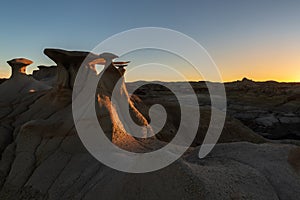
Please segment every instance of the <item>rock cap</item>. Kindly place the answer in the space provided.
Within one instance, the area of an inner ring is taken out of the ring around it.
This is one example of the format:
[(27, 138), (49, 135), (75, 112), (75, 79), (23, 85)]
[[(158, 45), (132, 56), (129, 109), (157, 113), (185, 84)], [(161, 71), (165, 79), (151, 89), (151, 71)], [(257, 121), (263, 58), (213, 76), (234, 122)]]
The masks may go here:
[(6, 62), (12, 67), (12, 72), (13, 76), (16, 72), (22, 73), (20, 74), (25, 74), (26, 72), (26, 67), (34, 62), (30, 60), (25, 58), (17, 58), (13, 59)]

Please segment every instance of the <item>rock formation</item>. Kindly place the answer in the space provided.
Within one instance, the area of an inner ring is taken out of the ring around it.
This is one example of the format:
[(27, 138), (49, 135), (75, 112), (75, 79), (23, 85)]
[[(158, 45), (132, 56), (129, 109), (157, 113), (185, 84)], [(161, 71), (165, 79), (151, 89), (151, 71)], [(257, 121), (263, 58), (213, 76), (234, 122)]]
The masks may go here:
[[(68, 88), (72, 89), (75, 80), (76, 74), (78, 70), (81, 65), (86, 66), (91, 70), (86, 71), (88, 72), (92, 71), (96, 72), (92, 65), (89, 65), (89, 62), (96, 60), (99, 57), (96, 55), (88, 52), (72, 51), (68, 51), (57, 49), (46, 49), (45, 48), (44, 53), (57, 64), (58, 71), (57, 73), (58, 75), (56, 87), (59, 88)], [(85, 63), (82, 62), (85, 61)]]
[(17, 58), (6, 62), (11, 66), (12, 70), (12, 73), (10, 78), (6, 81), (0, 85), (0, 92), (1, 98), (0, 102), (12, 102), (19, 96), (27, 93), (50, 89), (50, 87), (34, 79), (30, 76), (26, 75), (26, 67), (34, 62), (31, 62), (33, 61), (23, 58)]
[[(119, 94), (119, 100), (124, 99), (130, 106), (132, 116), (141, 125), (147, 127), (147, 121), (139, 112), (130, 101), (122, 75), (119, 70), (114, 67), (111, 61), (118, 56), (110, 53), (104, 53), (100, 55), (96, 55), (88, 52), (68, 51), (57, 49), (45, 49), (44, 53), (54, 61), (55, 61), (58, 67), (58, 77), (55, 91), (59, 91), (63, 89), (73, 89), (75, 78), (80, 66), (82, 66), (82, 70), (81, 73), (83, 78), (83, 82), (91, 76), (96, 76), (95, 64), (104, 64), (105, 66), (98, 84), (97, 94), (96, 94), (99, 106), (97, 109), (100, 124), (107, 128), (104, 131), (111, 140), (114, 135), (120, 137), (121, 132), (120, 127), (119, 117), (116, 111), (112, 110), (111, 101), (112, 90), (115, 89), (116, 84), (121, 78), (122, 83), (118, 89), (117, 94)], [(114, 134), (113, 131), (119, 132), (119, 134)], [(126, 133), (123, 133), (123, 137), (125, 137)]]
[(6, 62), (12, 67), (12, 77), (17, 76), (20, 74), (26, 74), (26, 67), (31, 64), (33, 63), (33, 61), (23, 58), (18, 58), (14, 59)]
[(55, 85), (57, 81), (57, 66), (38, 66), (38, 70), (34, 70), (32, 75), (35, 79), (44, 83), (52, 87), (55, 86)]
[[(300, 92), (300, 83), (279, 83), (274, 81), (256, 82), (245, 78), (241, 81), (231, 82), (225, 83), (228, 106), (227, 117), (229, 121), (231, 117), (242, 122), (239, 127), (243, 126), (264, 137), (268, 139), (300, 139), (300, 100), (299, 96)], [(164, 104), (174, 104), (172, 105), (166, 105), (174, 108), (175, 103), (175, 99), (167, 89), (161, 86), (151, 86), (140, 88), (134, 93), (146, 104), (152, 105), (156, 101), (162, 101), (162, 99), (168, 99), (169, 102), (164, 102)], [(199, 103), (204, 113), (202, 116), (202, 121), (206, 121), (206, 106), (210, 106), (210, 99), (208, 90), (205, 82), (191, 82), (192, 87), (199, 97)], [(182, 83), (167, 83), (181, 91), (183, 96), (191, 92), (186, 88), (182, 88)], [(131, 88), (136, 84), (134, 83), (128, 83), (127, 87)], [(227, 138), (226, 134), (222, 134), (220, 140)], [(176, 117), (176, 113), (169, 117), (172, 118)], [(231, 128), (228, 130), (239, 130), (234, 128)], [(175, 110), (174, 109), (170, 109), (171, 112)], [(232, 136), (232, 133), (227, 136)], [(244, 130), (242, 132), (246, 134)], [(245, 135), (240, 137), (245, 137)]]
[(28, 65), (32, 64), (32, 61), (24, 58), (17, 58), (7, 62), (12, 68), (12, 73), (11, 77), (0, 85), (0, 134), (0, 153), (12, 142), (14, 137), (13, 134), (17, 128), (14, 124), (19, 115), (27, 110), (30, 105), (34, 103), (34, 101), (46, 93), (46, 91), (50, 89), (50, 87), (34, 79), (30, 76), (26, 75), (25, 71)]
[[(300, 196), (299, 151), (299, 146), (289, 144), (273, 143), (253, 144), (266, 141), (264, 140), (257, 142), (254, 133), (245, 128), (238, 122), (230, 118), (227, 123), (227, 135), (222, 144), (218, 144), (207, 158), (200, 160), (197, 156), (200, 147), (191, 147), (184, 156), (166, 168), (154, 172), (142, 174), (134, 174), (119, 172), (104, 165), (93, 158), (80, 141), (74, 126), (71, 105), (74, 80), (81, 65), (87, 77), (95, 76), (94, 63), (103, 63), (105, 67), (97, 87), (95, 98), (99, 123), (104, 127), (106, 135), (117, 145), (127, 150), (139, 152), (152, 150), (150, 145), (158, 145), (165, 144), (154, 137), (150, 140), (139, 140), (130, 135), (130, 128), (122, 127), (120, 114), (116, 108), (112, 106), (112, 88), (116, 89), (120, 100), (124, 99), (128, 101), (130, 111), (132, 116), (137, 123), (148, 130), (147, 111), (151, 102), (143, 102), (143, 96), (129, 98), (123, 75), (112, 63), (113, 54), (105, 54), (97, 55), (86, 52), (70, 51), (55, 49), (46, 49), (44, 53), (56, 62), (58, 70), (58, 79), (53, 89), (23, 94), (10, 110), (5, 107), (0, 107), (1, 118), (0, 135), (8, 137), (0, 146), (2, 151), (0, 163), (0, 199), (92, 199), (239, 199), (296, 199)], [(176, 128), (176, 116), (173, 116), (168, 124)], [(165, 129), (160, 134), (163, 139), (165, 134), (172, 129)], [(205, 107), (205, 115), (209, 116), (209, 108)], [(237, 126), (241, 126), (240, 131), (234, 130)], [(169, 104), (170, 110), (177, 106)], [(120, 102), (116, 101), (114, 106), (118, 106)], [(166, 94), (164, 102), (167, 102), (168, 98)], [(121, 78), (121, 85), (116, 84)], [(178, 114), (173, 110), (172, 115)]]

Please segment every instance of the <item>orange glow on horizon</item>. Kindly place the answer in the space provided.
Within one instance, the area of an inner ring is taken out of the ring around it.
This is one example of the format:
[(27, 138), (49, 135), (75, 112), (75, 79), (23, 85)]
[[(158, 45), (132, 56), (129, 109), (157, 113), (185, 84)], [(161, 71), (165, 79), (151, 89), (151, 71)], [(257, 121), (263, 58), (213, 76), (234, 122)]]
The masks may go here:
[[(267, 56), (260, 55), (257, 51), (255, 56), (242, 57), (237, 55), (235, 59), (229, 56), (225, 59), (221, 56), (215, 55), (215, 60), (223, 60), (222, 64), (216, 62), (220, 71), (221, 77), (224, 82), (230, 82), (240, 80), (245, 77), (254, 81), (266, 81), (289, 82), (300, 82), (300, 59), (288, 59), (288, 54), (282, 55), (275, 60), (275, 59), (270, 62)], [(199, 74), (194, 74), (193, 72), (185, 71), (184, 74), (189, 81), (201, 81), (204, 80), (200, 78)], [(0, 78), (9, 78), (11, 75), (11, 71), (9, 67), (0, 67)], [(181, 81), (183, 80), (169, 78), (167, 73), (155, 78), (156, 80), (169, 82), (176, 81)], [(129, 77), (125, 75), (127, 82), (132, 82), (142, 80), (143, 76), (136, 75)], [(27, 74), (31, 74), (33, 72), (27, 69)], [(241, 63), (252, 63), (245, 65)], [(130, 64), (127, 68), (130, 69)], [(208, 81), (214, 81), (213, 79)], [(185, 66), (182, 67), (185, 69)]]
[(3, 78), (1, 79), (6, 78), (8, 78), (12, 75), (9, 73), (0, 73), (0, 78)]
[[(250, 74), (239, 75), (235, 74), (227, 76), (225, 76), (223, 72), (223, 77), (222, 75), (223, 82), (231, 82), (239, 80), (241, 80), (245, 77), (254, 81), (272, 81), (283, 82), (300, 83), (300, 69), (298, 70), (299, 71), (298, 73), (294, 72), (295, 73), (290, 73), (290, 76), (281, 76), (280, 78), (280, 74), (273, 75), (269, 74), (269, 76), (266, 76), (266, 74), (257, 75), (256, 73)], [(12, 75), (9, 73), (0, 73), (0, 79), (6, 79), (10, 77)], [(189, 81), (193, 81), (198, 82), (196, 81), (201, 81), (200, 79), (192, 75), (191, 75), (187, 77)], [(129, 80), (131, 79), (125, 81), (130, 82), (138, 81), (137, 80)], [(173, 82), (180, 81), (181, 80), (165, 80), (168, 81), (175, 81)], [(156, 79), (162, 81), (164, 80)]]

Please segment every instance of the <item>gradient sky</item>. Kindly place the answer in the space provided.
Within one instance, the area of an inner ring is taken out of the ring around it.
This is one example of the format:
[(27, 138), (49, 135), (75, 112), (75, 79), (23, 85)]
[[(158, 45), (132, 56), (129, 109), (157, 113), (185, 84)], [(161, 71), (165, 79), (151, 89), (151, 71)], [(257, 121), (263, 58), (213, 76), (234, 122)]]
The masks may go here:
[[(161, 1), (156, 0), (148, 1), (75, 1), (52, 0), (48, 1), (18, 1), (12, 0), (0, 2), (0, 77), (8, 77), (11, 69), (5, 62), (16, 57), (24, 57), (33, 60), (34, 64), (27, 69), (29, 73), (39, 65), (50, 65), (55, 64), (42, 54), (45, 47), (53, 47), (74, 50), (92, 50), (98, 43), (112, 35), (133, 28), (149, 26), (165, 27), (179, 31), (193, 38), (206, 48), (218, 66), (224, 81), (236, 80), (245, 77), (257, 80), (300, 81), (300, 1), (286, 1), (252, 0), (244, 1), (236, 0), (216, 1), (212, 0), (202, 1)], [(157, 80), (165, 78), (157, 77)]]

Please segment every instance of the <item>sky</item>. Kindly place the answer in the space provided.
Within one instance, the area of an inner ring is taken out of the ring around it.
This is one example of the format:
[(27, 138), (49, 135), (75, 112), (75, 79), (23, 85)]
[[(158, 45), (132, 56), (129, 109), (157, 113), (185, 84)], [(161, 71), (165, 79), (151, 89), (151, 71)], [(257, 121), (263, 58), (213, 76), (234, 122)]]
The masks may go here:
[[(145, 1), (99, 1), (94, 0), (68, 1), (59, 0), (45, 1), (1, 1), (0, 6), (0, 77), (10, 77), (10, 68), (5, 61), (18, 57), (23, 57), (33, 60), (34, 64), (28, 67), (27, 72), (31, 73), (39, 65), (55, 65), (52, 61), (43, 54), (43, 48), (60, 48), (70, 50), (81, 50), (90, 51), (102, 41), (115, 34), (129, 29), (143, 27), (162, 27), (172, 29), (183, 33), (194, 39), (206, 49), (218, 67), (223, 80), (230, 81), (241, 79), (245, 77), (255, 80), (295, 81), (300, 82), (300, 1), (293, 0), (289, 1), (251, 0), (244, 1), (236, 0), (216, 1), (218, 0), (196, 1), (184, 1), (180, 0), (164, 1), (159, 0)], [(156, 80), (168, 80), (164, 73), (154, 74)], [(143, 79), (143, 74), (137, 74), (132, 77), (127, 77), (128, 81)], [(192, 70), (186, 74), (193, 74)], [(197, 79), (190, 76), (191, 80)]]

